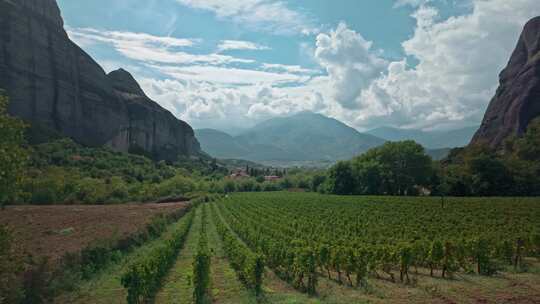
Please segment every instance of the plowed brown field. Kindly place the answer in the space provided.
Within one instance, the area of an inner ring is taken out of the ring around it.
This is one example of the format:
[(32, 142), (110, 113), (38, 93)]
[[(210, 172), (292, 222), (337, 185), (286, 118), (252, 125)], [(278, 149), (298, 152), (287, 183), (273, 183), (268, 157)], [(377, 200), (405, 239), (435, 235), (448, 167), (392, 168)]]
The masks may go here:
[(0, 224), (5, 224), (10, 228), (16, 241), (16, 245), (22, 253), (30, 254), (34, 257), (48, 257), (53, 263), (67, 253), (79, 251), (92, 243), (117, 237), (125, 237), (143, 228), (155, 216), (159, 214), (169, 214), (187, 206), (189, 202), (178, 202), (176, 203), (149, 204), (97, 205), (77, 205), (29, 206), (9, 206), (4, 210), (0, 212)]

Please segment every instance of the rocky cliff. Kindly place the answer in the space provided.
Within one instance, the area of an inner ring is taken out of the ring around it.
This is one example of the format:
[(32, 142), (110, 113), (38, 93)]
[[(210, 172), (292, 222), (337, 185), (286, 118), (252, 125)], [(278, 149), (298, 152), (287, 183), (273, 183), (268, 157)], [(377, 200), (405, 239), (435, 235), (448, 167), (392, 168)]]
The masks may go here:
[(158, 159), (175, 160), (178, 154), (189, 155), (199, 153), (200, 147), (189, 124), (177, 119), (170, 113), (148, 98), (130, 74), (123, 70), (111, 72), (108, 76), (92, 58), (70, 40), (64, 29), (60, 11), (55, 0), (0, 0), (0, 88), (5, 89), (11, 100), (9, 112), (30, 122), (35, 128), (50, 129), (72, 138), (79, 143), (89, 146), (109, 146), (116, 150), (125, 152), (132, 151), (144, 152)]
[(486, 143), (493, 147), (499, 147), (508, 136), (523, 134), (531, 120), (540, 115), (540, 17), (536, 17), (526, 24), (520, 37), (516, 48), (512, 55), (507, 67), (500, 73), (500, 84), (495, 96), (490, 103), (480, 128), (472, 139), (472, 144), (481, 143)]

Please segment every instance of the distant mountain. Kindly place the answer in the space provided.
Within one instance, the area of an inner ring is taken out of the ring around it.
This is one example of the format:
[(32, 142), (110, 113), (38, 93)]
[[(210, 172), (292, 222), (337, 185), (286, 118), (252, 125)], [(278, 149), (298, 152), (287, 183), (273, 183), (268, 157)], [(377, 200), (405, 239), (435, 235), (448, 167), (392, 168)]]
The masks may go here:
[(465, 146), (469, 143), (479, 126), (474, 126), (448, 131), (426, 131), (411, 129), (401, 129), (389, 127), (383, 127), (367, 131), (366, 133), (391, 141), (414, 140), (428, 149), (436, 149), (462, 147)]
[(426, 149), (426, 154), (430, 156), (433, 160), (441, 160), (447, 157), (452, 149), (450, 148), (441, 148), (439, 149)]
[(249, 154), (250, 151), (240, 143), (235, 140), (232, 136), (224, 132), (212, 129), (195, 129), (195, 136), (201, 140), (201, 148), (206, 152), (212, 156), (222, 159), (236, 158), (240, 155), (244, 155)]
[(199, 140), (204, 151), (217, 158), (235, 158), (258, 161), (332, 161), (351, 158), (373, 147), (383, 144), (385, 141), (375, 136), (361, 133), (339, 121), (322, 115), (309, 112), (302, 112), (289, 117), (275, 118), (259, 124), (238, 136), (234, 137), (220, 131), (206, 129), (196, 130), (196, 136)]

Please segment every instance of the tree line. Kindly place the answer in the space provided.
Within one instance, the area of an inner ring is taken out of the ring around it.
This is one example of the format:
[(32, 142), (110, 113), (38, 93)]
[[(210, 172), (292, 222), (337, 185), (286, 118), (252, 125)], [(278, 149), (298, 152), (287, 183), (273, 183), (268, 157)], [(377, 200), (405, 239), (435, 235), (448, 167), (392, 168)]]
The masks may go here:
[(510, 138), (505, 142), (504, 147), (498, 150), (483, 144), (478, 144), (452, 150), (447, 158), (441, 161), (433, 161), (426, 153), (424, 148), (413, 141), (388, 142), (348, 161), (339, 162), (328, 170), (317, 190), (324, 193), (366, 195), (415, 195), (482, 196), (540, 196), (540, 118), (531, 122), (524, 136)]

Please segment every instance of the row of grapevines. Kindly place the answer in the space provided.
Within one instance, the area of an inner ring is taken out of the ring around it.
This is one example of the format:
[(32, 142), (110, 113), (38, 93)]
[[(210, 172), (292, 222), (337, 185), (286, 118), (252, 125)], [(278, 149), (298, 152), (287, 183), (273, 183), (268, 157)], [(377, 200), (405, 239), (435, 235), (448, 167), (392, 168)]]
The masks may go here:
[(156, 247), (147, 254), (129, 265), (127, 271), (122, 275), (121, 280), (122, 285), (127, 289), (127, 304), (133, 304), (144, 303), (150, 299), (160, 287), (161, 280), (165, 275), (174, 262), (180, 248), (182, 247), (193, 220), (195, 209), (185, 215), (183, 219), (172, 227), (172, 231), (167, 238), (163, 240), (161, 244)]
[(318, 277), (317, 268), (316, 249), (306, 242), (301, 240), (292, 240), (288, 238), (278, 230), (271, 231), (272, 223), (263, 222), (259, 222), (259, 218), (242, 217), (229, 213), (230, 210), (221, 208), (221, 211), (231, 228), (252, 248), (258, 250), (264, 254), (265, 260), (272, 269), (283, 279), (291, 283), (296, 288), (312, 294), (316, 294), (317, 278)]
[(255, 254), (228, 228), (214, 208), (214, 204), (212, 204), (212, 218), (216, 225), (219, 234), (223, 242), (223, 246), (227, 256), (232, 266), (236, 272), (240, 280), (249, 288), (254, 290), (257, 295), (261, 294), (262, 288), (262, 279), (264, 272), (265, 264), (261, 255), (259, 254)]
[[(534, 200), (488, 199), (463, 200), (449, 199), (447, 207), (443, 209), (431, 199), (419, 198), (412, 200), (408, 198), (360, 198), (324, 196), (309, 194), (295, 195), (279, 193), (271, 195), (265, 194), (255, 195), (252, 200), (249, 195), (240, 194), (234, 196), (234, 200), (240, 202), (239, 207), (249, 209), (253, 214), (273, 218), (277, 216), (281, 218), (285, 217), (288, 224), (284, 226), (277, 222), (273, 225), (286, 231), (289, 236), (293, 237), (297, 235), (303, 238), (325, 238), (346, 242), (351, 239), (369, 242), (396, 243), (413, 238), (435, 239), (440, 238), (463, 238), (476, 237), (480, 235), (496, 239), (516, 239), (538, 230), (539, 206)], [(258, 208), (252, 208), (254, 204)]]
[(206, 228), (207, 226), (207, 205), (205, 204), (202, 208), (201, 228), (199, 237), (197, 253), (194, 257), (193, 266), (193, 272), (194, 300), (196, 304), (205, 303), (208, 301), (208, 291), (210, 284), (210, 267), (211, 259), (208, 244)]
[[(481, 274), (492, 274), (500, 263), (520, 265), (524, 256), (538, 254), (540, 237), (532, 228), (538, 224), (538, 208), (533, 204), (522, 205), (520, 201), (507, 204), (476, 200), (468, 203), (453, 201), (443, 210), (429, 201), (400, 203), (395, 197), (380, 203), (365, 202), (361, 204), (346, 202), (342, 197), (279, 193), (275, 194), (237, 194), (219, 204), (221, 212), (231, 227), (250, 247), (259, 249), (265, 254), (268, 264), (286, 279), (309, 292), (314, 290), (310, 277), (315, 272), (323, 272), (330, 276), (335, 275), (338, 281), (346, 280), (353, 286), (352, 277), (356, 276), (356, 285), (365, 281), (369, 274), (385, 273), (394, 280), (394, 273), (399, 273), (401, 281), (408, 280), (410, 267), (425, 267), (432, 271), (440, 269), (442, 277), (459, 270), (476, 271)], [(502, 227), (492, 224), (500, 221), (508, 223), (521, 222), (520, 226)], [(491, 218), (483, 217), (483, 213), (490, 213), (493, 207), (500, 209)], [(527, 212), (533, 216), (521, 213), (531, 207)]]

